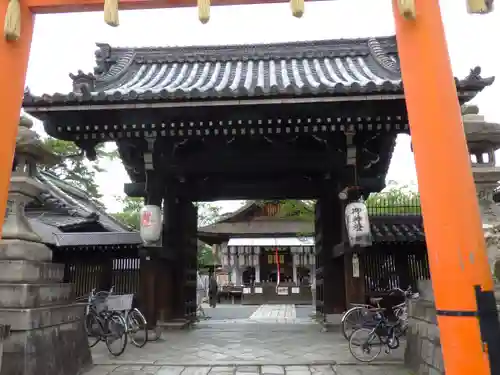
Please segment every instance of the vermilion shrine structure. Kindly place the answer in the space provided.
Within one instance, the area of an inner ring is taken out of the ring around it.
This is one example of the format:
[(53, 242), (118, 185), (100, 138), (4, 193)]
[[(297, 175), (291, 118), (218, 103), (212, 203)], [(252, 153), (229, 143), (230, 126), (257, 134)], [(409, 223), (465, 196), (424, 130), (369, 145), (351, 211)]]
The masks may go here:
[[(201, 47), (135, 48), (114, 48), (105, 44), (97, 45), (95, 74), (80, 73), (71, 76), (74, 89), (72, 93), (36, 96), (26, 91), (24, 101), (25, 111), (43, 120), (46, 132), (57, 139), (74, 141), (91, 159), (95, 158), (95, 146), (102, 142), (113, 141), (117, 143), (121, 158), (132, 181), (124, 189), (129, 196), (144, 197), (146, 204), (164, 205), (163, 243), (157, 247), (148, 248), (141, 264), (146, 301), (142, 301), (151, 323), (159, 318), (192, 316), (195, 312), (196, 254), (197, 212), (192, 202), (222, 199), (317, 199), (315, 226), (317, 305), (324, 313), (341, 312), (346, 306), (345, 293), (339, 284), (361, 289), (363, 283), (348, 275), (352, 250), (345, 247), (344, 202), (338, 196), (349, 187), (349, 200), (382, 190), (397, 134), (409, 132), (409, 128), (395, 37), (348, 40), (333, 40), (280, 44)], [(481, 77), (478, 67), (466, 77), (455, 82), (460, 103), (467, 102), (494, 80)], [(364, 295), (353, 290), (352, 296)]]
[[(439, 3), (434, 0), (404, 1), (392, 0), (400, 60), (405, 89), (405, 100), (412, 131), (412, 137), (423, 208), (426, 222), (426, 234), (437, 310), (447, 374), (470, 374), (473, 370), (484, 375), (499, 368), (498, 317), (494, 300), (493, 281), (489, 268), (477, 199), (474, 195), (474, 184), (460, 114), (456, 83), (453, 79)], [(0, 209), (5, 208), (15, 144), (19, 111), (26, 73), (33, 30), (35, 13), (49, 13), (98, 10), (104, 2), (106, 21), (113, 26), (118, 24), (118, 2), (97, 0), (29, 0), (22, 2), (12, 0), (0, 8), (4, 18), (4, 37), (0, 43), (0, 57), (3, 69), (0, 73), (0, 78), (5, 88), (0, 94), (2, 103), (2, 115), (5, 125), (0, 150)], [(195, 5), (189, 1), (161, 2), (157, 0), (121, 0), (120, 9), (133, 9), (189, 6)], [(467, 0), (468, 12), (477, 14), (488, 13), (492, 10), (493, 1)], [(325, 204), (329, 211), (335, 212), (326, 196), (332, 194), (330, 189), (323, 191), (322, 203), (318, 207), (319, 216), (326, 217)], [(209, 18), (209, 1), (198, 1), (200, 21), (207, 22)], [(299, 17), (304, 13), (304, 1), (295, 1), (291, 3), (293, 15)], [(223, 4), (250, 4), (268, 1), (232, 0)], [(448, 186), (450, 181), (462, 182), (449, 192)], [(455, 286), (457, 293), (450, 295), (449, 289)], [(450, 155), (453, 155), (454, 166), (450, 167)], [(319, 231), (325, 229), (322, 222)], [(221, 5), (218, 0), (212, 5)]]

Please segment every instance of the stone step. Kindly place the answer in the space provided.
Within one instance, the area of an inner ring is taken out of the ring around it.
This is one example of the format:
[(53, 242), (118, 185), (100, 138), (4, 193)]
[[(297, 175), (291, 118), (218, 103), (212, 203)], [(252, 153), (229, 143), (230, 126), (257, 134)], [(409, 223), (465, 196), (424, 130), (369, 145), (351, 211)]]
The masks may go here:
[(11, 331), (22, 331), (36, 329), (78, 321), (83, 319), (86, 304), (66, 304), (64, 305), (55, 305), (36, 308), (18, 309), (14, 309), (0, 308), (0, 319), (3, 324), (11, 325)]
[(0, 283), (48, 283), (52, 282), (59, 283), (64, 279), (64, 265), (51, 263), (36, 262), (25, 260), (0, 260)]
[(27, 260), (45, 262), (50, 262), (52, 259), (52, 251), (45, 244), (15, 239), (2, 239), (0, 242), (0, 259), (23, 260)]
[(71, 284), (56, 283), (48, 284), (34, 284), (6, 283), (4, 284), (0, 284), (0, 308), (31, 308), (42, 307), (52, 305), (58, 305), (71, 303)]

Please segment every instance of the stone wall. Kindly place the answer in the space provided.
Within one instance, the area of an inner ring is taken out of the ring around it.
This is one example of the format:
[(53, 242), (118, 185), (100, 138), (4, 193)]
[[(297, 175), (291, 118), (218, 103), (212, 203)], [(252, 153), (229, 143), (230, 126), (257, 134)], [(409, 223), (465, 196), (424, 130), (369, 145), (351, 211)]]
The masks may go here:
[(405, 352), (405, 365), (411, 370), (414, 375), (435, 375), (444, 374), (444, 368), (441, 347), (439, 330), (437, 325), (436, 312), (434, 304), (434, 297), (430, 280), (420, 281), (418, 287), (420, 295), (419, 299), (410, 303), (409, 312), (409, 325), (407, 333), (407, 344)]

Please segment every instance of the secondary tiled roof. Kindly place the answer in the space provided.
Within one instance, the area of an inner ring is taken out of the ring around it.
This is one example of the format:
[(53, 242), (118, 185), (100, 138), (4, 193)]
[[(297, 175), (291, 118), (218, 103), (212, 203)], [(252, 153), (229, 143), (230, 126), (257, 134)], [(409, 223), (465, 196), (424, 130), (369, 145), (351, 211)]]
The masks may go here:
[[(206, 239), (210, 243), (210, 238), (219, 237), (226, 239), (232, 237), (241, 237), (297, 235), (314, 234), (314, 223), (301, 220), (294, 221), (290, 220), (270, 220), (262, 221), (258, 221), (236, 222), (223, 222), (200, 228), (197, 235), (202, 239)], [(400, 215), (376, 216), (370, 216), (371, 231), (374, 243), (425, 242), (425, 237), (422, 218), (422, 215), (411, 215), (404, 214)]]
[[(151, 48), (114, 48), (106, 44), (98, 44), (99, 49), (96, 53), (97, 66), (94, 74), (85, 74), (80, 71), (76, 75), (72, 75), (74, 91), (68, 94), (34, 96), (29, 91), (25, 94), (24, 107), (78, 103), (96, 103), (124, 101), (151, 101), (214, 98), (235, 98), (281, 96), (366, 94), (403, 92), (395, 37), (376, 38), (329, 40), (274, 44)], [(492, 78), (480, 78), (480, 70), (476, 69), (465, 79), (456, 81), (458, 91), (479, 91), (493, 82)]]
[(376, 243), (387, 243), (410, 242), (425, 242), (425, 236), (422, 217), (419, 215), (400, 215), (402, 216), (393, 215), (391, 216), (385, 216), (371, 217), (370, 221), (373, 240)]
[[(83, 191), (59, 179), (51, 173), (40, 171), (35, 178), (46, 187), (46, 191), (39, 196), (39, 204), (28, 205), (26, 212), (28, 218), (34, 230), (44, 243), (58, 247), (65, 246), (90, 246), (121, 245), (126, 244), (135, 245), (141, 243), (139, 234), (131, 231), (111, 216), (106, 213), (104, 208), (95, 202)], [(92, 232), (80, 232), (86, 228), (94, 228)], [(81, 233), (71, 233), (72, 230), (77, 230)], [(101, 232), (94, 232), (98, 228)]]

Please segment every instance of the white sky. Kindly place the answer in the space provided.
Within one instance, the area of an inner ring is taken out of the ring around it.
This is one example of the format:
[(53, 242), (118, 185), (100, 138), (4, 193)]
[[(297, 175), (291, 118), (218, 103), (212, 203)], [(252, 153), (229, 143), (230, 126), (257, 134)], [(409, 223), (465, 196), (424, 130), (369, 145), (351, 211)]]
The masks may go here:
[[(41, 15), (37, 17), (27, 82), (32, 92), (38, 94), (71, 91), (71, 80), (67, 75), (80, 69), (87, 73), (93, 71), (95, 43), (102, 42), (117, 46), (209, 45), (243, 43), (250, 44), (274, 42), (380, 36), (395, 34), (390, 0), (340, 0), (306, 3), (305, 16), (300, 19), (293, 18), (288, 4), (217, 7), (212, 7), (210, 23), (203, 25), (198, 22), (196, 8), (120, 12), (120, 26), (116, 28), (109, 27), (103, 21), (103, 12), (56, 15)], [(498, 53), (500, 40), (500, 10), (484, 16), (473, 16), (466, 13), (466, 0), (441, 0), (441, 4), (454, 73), (460, 77), (467, 75), (470, 68), (480, 65), (484, 76), (500, 76), (500, 57)], [(410, 138), (403, 135), (399, 137), (387, 179), (404, 184), (416, 184), (416, 177), (413, 156), (410, 150)], [(105, 197), (104, 202), (111, 211), (119, 211), (120, 206), (113, 197), (123, 195), (123, 184), (129, 181), (120, 161), (102, 165), (108, 170), (97, 178)], [(500, 97), (500, 85), (497, 81), (493, 86), (487, 89), (474, 100), (488, 120), (500, 121), (499, 101)], [(224, 212), (238, 207), (240, 202), (220, 201)]]

